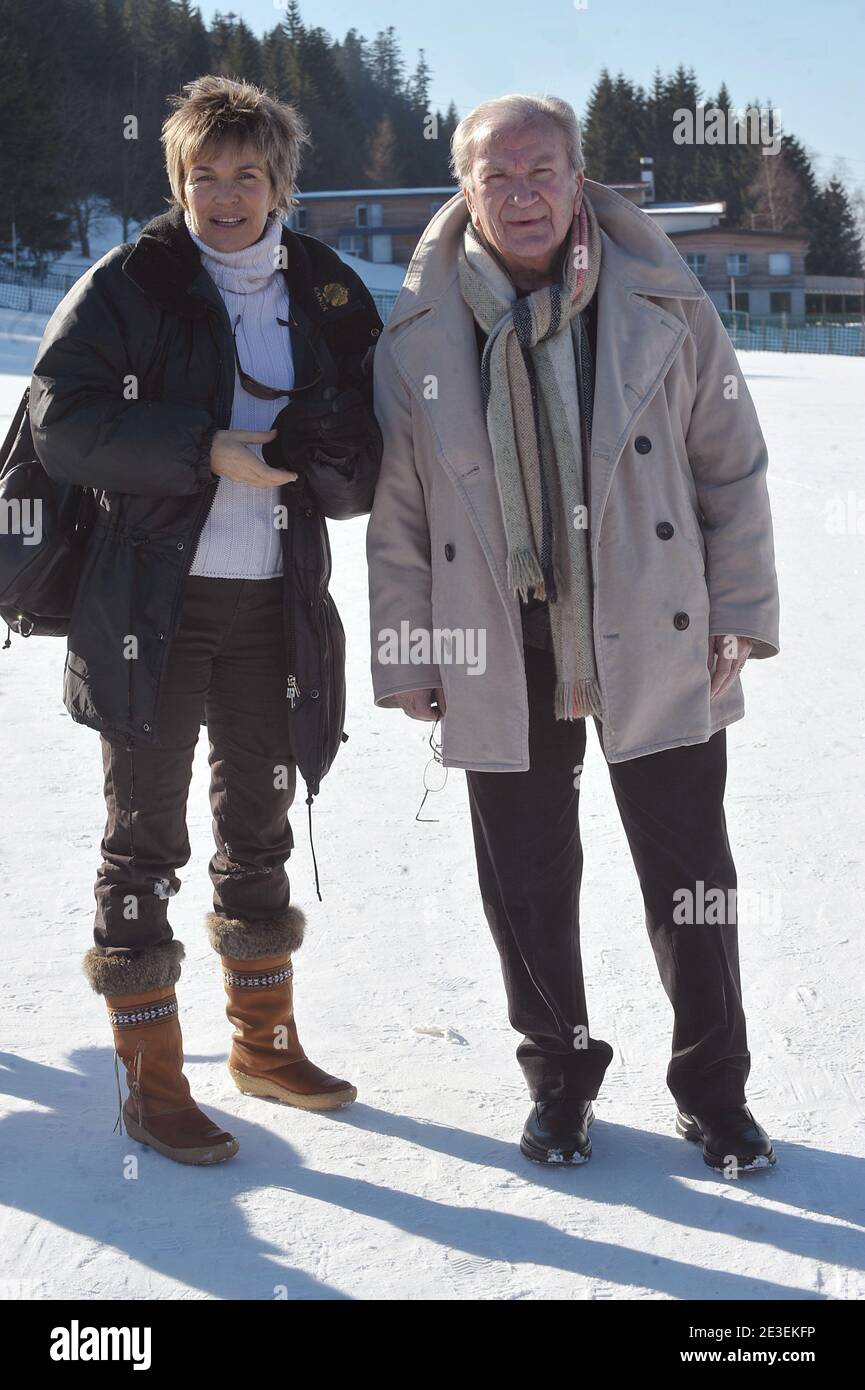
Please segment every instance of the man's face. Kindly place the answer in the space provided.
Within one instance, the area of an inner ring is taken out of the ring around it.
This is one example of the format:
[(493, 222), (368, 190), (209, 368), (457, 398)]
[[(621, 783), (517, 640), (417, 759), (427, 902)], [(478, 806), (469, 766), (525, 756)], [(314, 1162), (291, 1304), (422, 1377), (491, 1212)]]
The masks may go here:
[(471, 178), (464, 191), (474, 226), (501, 257), (509, 272), (551, 273), (582, 196), (584, 175), (575, 173), (568, 160), (563, 132), (552, 122), (542, 119), (517, 131), (504, 129), (492, 131), (486, 141), (482, 141), (472, 167)]
[(217, 250), (236, 251), (251, 245), (261, 237), (273, 202), (273, 190), (264, 159), (252, 145), (238, 145), (232, 140), (198, 152), (197, 161), (188, 172), (184, 190), (187, 205), (195, 232), (205, 243)]

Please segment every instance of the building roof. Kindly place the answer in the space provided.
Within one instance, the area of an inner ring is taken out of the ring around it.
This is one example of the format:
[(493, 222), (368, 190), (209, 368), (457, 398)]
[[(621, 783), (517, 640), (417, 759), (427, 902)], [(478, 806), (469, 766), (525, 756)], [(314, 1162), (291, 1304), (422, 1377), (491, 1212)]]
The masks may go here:
[(674, 241), (686, 238), (704, 238), (711, 237), (724, 240), (732, 240), (738, 237), (744, 237), (807, 244), (808, 234), (801, 230), (776, 231), (723, 226), (705, 227), (666, 233)]
[[(298, 193), (298, 198), (355, 198), (388, 197), (416, 195), (443, 195), (452, 196), (460, 191), (459, 185), (439, 186), (370, 188), (314, 190)], [(724, 203), (697, 204), (672, 202), (648, 204), (646, 210), (710, 212), (723, 212), (726, 207)], [(645, 191), (649, 188), (646, 182), (615, 182), (605, 185), (615, 191), (624, 190)]]
[(805, 292), (832, 294), (862, 295), (865, 291), (865, 279), (857, 277), (833, 276), (805, 276)]
[(684, 202), (674, 202), (656, 202), (644, 204), (642, 210), (648, 214), (673, 212), (683, 214), (708, 214), (723, 215), (726, 210), (726, 202), (720, 201), (704, 203)]
[(311, 190), (297, 195), (299, 199), (310, 198), (361, 198), (421, 195), (446, 195), (450, 197), (458, 193), (459, 189), (456, 185), (439, 187), (372, 188), (341, 189), (329, 190)]

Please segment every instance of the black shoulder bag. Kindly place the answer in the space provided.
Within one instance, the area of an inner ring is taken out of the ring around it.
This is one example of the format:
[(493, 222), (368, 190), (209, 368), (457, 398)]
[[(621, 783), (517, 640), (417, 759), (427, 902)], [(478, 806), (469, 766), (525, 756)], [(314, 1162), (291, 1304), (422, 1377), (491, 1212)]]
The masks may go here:
[(19, 404), (0, 452), (0, 617), (8, 626), (6, 648), (10, 645), (11, 630), (24, 637), (34, 635), (67, 636), (80, 571), (83, 550), (92, 517), (93, 491), (73, 484), (56, 482), (47, 475), (35, 450), (30, 426), (28, 386)]

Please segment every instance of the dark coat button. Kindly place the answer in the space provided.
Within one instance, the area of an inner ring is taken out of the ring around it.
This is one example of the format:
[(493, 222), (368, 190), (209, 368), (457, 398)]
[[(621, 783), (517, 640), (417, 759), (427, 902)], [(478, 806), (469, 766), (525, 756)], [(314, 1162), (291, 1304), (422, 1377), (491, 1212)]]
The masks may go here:
[(674, 626), (679, 630), (683, 630), (687, 628), (690, 622), (689, 615), (685, 612), (677, 612), (674, 617)]
[(652, 447), (651, 440), (643, 434), (635, 438), (634, 446), (637, 452), (641, 454), (646, 454), (651, 451)]
[(455, 554), (455, 546), (451, 543), (447, 543), (444, 548), (445, 557), (449, 561), (453, 561)]
[(667, 522), (661, 522), (656, 527), (656, 533), (659, 538), (663, 540), (670, 539), (674, 533), (674, 529), (671, 523)]

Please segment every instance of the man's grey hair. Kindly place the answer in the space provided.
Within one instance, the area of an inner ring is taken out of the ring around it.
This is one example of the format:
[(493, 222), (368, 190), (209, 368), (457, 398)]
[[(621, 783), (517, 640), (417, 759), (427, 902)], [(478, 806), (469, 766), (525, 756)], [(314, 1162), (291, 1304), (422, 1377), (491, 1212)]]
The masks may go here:
[(462, 188), (470, 182), (474, 161), (494, 130), (515, 130), (542, 119), (548, 120), (563, 132), (569, 161), (575, 173), (580, 173), (585, 168), (579, 124), (575, 112), (568, 102), (556, 97), (510, 94), (481, 103), (460, 121), (452, 136), (450, 169)]

